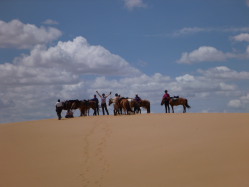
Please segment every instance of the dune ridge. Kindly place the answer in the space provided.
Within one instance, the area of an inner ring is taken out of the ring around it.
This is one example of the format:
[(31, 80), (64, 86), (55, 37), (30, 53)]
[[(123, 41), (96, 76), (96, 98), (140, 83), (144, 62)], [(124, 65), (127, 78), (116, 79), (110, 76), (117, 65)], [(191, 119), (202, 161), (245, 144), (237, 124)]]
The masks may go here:
[(5, 124), (0, 124), (0, 186), (7, 187), (45, 187), (57, 187), (135, 187), (163, 187), (167, 186), (176, 187), (182, 186), (187, 187), (219, 187), (223, 186), (230, 187), (238, 186), (243, 187), (249, 186), (249, 114), (245, 113), (214, 113), (202, 114), (190, 113), (184, 114), (177, 113), (173, 114), (147, 114), (123, 116), (93, 116), (59, 120), (53, 119)]

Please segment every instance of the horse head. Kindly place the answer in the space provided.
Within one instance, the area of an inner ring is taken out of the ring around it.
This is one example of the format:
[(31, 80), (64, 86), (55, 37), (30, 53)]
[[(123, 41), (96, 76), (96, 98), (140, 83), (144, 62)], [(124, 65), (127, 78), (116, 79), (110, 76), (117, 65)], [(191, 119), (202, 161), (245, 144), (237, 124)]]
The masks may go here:
[(109, 107), (113, 102), (114, 104), (113, 100), (115, 99), (110, 98), (109, 101)]

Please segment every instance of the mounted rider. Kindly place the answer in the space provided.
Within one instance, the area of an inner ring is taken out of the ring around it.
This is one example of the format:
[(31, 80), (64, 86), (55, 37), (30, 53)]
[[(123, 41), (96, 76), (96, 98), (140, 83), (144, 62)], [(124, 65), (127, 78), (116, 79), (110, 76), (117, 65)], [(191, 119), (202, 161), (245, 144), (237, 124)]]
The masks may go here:
[(142, 99), (138, 96), (138, 94), (135, 95), (135, 100), (139, 103), (141, 103)]

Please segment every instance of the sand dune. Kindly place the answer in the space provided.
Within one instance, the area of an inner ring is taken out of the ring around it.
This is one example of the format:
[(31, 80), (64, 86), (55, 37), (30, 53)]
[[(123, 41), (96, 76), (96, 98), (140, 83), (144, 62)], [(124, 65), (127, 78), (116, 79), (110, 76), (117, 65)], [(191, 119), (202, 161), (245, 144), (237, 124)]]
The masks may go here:
[(167, 187), (245, 187), (249, 186), (249, 114), (141, 114), (143, 115), (119, 116), (78, 117), (73, 119), (64, 119), (60, 121), (56, 119), (4, 124), (0, 124), (0, 187), (7, 187)]

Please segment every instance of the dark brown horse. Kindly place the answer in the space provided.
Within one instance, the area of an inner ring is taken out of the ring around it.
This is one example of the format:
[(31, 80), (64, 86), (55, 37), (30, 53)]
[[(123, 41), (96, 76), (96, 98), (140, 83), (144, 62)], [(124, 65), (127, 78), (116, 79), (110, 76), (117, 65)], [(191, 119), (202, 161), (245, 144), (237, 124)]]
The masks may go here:
[(148, 100), (141, 100), (140, 105), (141, 107), (146, 109), (148, 114), (149, 112), (150, 114), (150, 101)]
[[(177, 98), (173, 98), (171, 97), (169, 101), (170, 106), (171, 104), (172, 111), (174, 114), (174, 106), (182, 105), (183, 107), (183, 113), (186, 113), (186, 108), (190, 108), (190, 106), (188, 104), (188, 100), (185, 98), (180, 98), (182, 97)], [(166, 99), (162, 99), (161, 104), (162, 105), (166, 104)]]
[(130, 107), (135, 111), (133, 112), (138, 114), (139, 112), (141, 115), (141, 108), (140, 110), (141, 105), (140, 104), (137, 100), (130, 98), (128, 100), (130, 104)]
[(86, 110), (88, 117), (89, 115), (90, 108), (91, 110), (92, 108), (94, 112), (93, 115), (99, 115), (98, 110), (97, 112), (97, 107), (98, 107), (95, 101), (91, 100), (89, 100), (87, 104)]
[(98, 107), (95, 101), (89, 100), (83, 100), (79, 102), (81, 103), (80, 104), (79, 108), (81, 112), (81, 116), (86, 116), (88, 115), (89, 117), (89, 112), (91, 108), (94, 110), (94, 114), (93, 115), (99, 114), (97, 112), (96, 114), (97, 108)]
[(150, 101), (148, 100), (142, 100), (138, 101), (134, 99), (129, 99), (130, 101), (131, 108), (134, 108), (134, 113), (140, 113), (141, 115), (141, 111), (140, 107), (141, 107), (147, 110), (147, 113), (150, 113)]
[(78, 109), (80, 105), (80, 101), (78, 100), (67, 100), (63, 102), (62, 101), (63, 106), (63, 110), (67, 110), (69, 113), (69, 111)]

